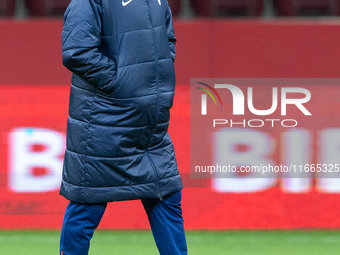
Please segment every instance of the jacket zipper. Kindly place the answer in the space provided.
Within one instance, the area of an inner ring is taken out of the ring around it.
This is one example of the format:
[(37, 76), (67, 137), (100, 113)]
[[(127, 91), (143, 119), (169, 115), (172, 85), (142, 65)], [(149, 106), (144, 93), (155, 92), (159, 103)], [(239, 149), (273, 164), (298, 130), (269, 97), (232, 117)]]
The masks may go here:
[[(155, 55), (156, 73), (156, 77), (155, 81), (156, 85), (157, 101), (157, 105), (156, 109), (157, 109), (155, 122), (152, 127), (152, 132), (151, 132), (148, 144), (149, 145), (152, 136), (154, 131), (155, 126), (158, 121), (159, 110), (160, 106), (159, 92), (158, 77), (158, 60), (157, 51), (158, 53), (156, 42), (155, 34), (155, 30), (153, 26), (153, 22), (151, 12), (149, 0), (146, 0), (146, 2), (149, 14), (150, 21), (152, 32), (153, 41), (155, 50)], [(163, 201), (160, 191), (159, 176), (156, 168), (148, 152), (148, 148), (147, 147), (146, 154), (151, 164), (156, 177), (156, 183), (157, 187), (158, 197), (160, 201)]]

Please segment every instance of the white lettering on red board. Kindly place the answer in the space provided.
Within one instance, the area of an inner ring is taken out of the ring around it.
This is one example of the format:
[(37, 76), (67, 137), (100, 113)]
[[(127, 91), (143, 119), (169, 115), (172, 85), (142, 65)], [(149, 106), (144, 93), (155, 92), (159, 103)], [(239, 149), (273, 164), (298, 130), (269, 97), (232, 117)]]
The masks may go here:
[[(282, 173), (272, 172), (255, 172), (247, 173), (247, 176), (240, 176), (238, 172), (233, 171), (223, 172), (216, 172), (213, 174), (212, 187), (216, 192), (227, 193), (246, 193), (263, 191), (276, 185), (280, 179), (281, 190), (286, 193), (300, 193), (311, 192), (313, 187), (313, 181), (316, 177), (316, 188), (319, 192), (330, 193), (340, 193), (340, 174), (339, 170), (340, 156), (340, 128), (330, 128), (319, 131), (317, 137), (313, 137), (311, 131), (298, 128), (285, 132), (281, 134), (281, 150), (280, 159), (283, 166), (295, 166), (295, 171)], [(224, 128), (214, 133), (213, 144), (213, 165), (226, 166), (230, 165), (234, 167), (249, 166), (275, 166), (276, 164), (272, 159), (274, 151), (278, 143), (270, 134), (256, 130), (245, 128)], [(312, 166), (313, 154), (316, 151), (317, 154), (315, 158), (320, 166), (327, 165), (329, 171), (333, 168), (332, 173), (304, 171), (304, 166)], [(247, 146), (248, 150), (244, 151), (238, 151), (234, 148), (239, 145)], [(317, 144), (317, 150), (314, 149), (313, 142)]]
[[(268, 133), (246, 128), (227, 128), (216, 131), (212, 141), (213, 145), (213, 163), (220, 166), (227, 165), (237, 166), (248, 165), (276, 165), (273, 159), (275, 148), (281, 143), (280, 154), (281, 164), (285, 166), (310, 164), (314, 158), (321, 164), (335, 165), (340, 163), (340, 128), (331, 128), (320, 130), (313, 138), (313, 133), (306, 129), (298, 128), (282, 133), (279, 142)], [(9, 164), (8, 187), (13, 192), (22, 193), (45, 192), (54, 191), (59, 189), (62, 175), (63, 155), (65, 148), (65, 137), (64, 133), (49, 129), (35, 128), (15, 128), (9, 134)], [(276, 185), (279, 181), (283, 193), (304, 193), (312, 191), (314, 180), (316, 176), (316, 187), (319, 192), (328, 193), (340, 193), (340, 173), (334, 173), (331, 178), (325, 177), (324, 173), (296, 172), (291, 172), (281, 173), (272, 172), (264, 173), (249, 173), (246, 178), (233, 172), (223, 173), (223, 178), (219, 178), (219, 173), (213, 173), (212, 187), (216, 192), (227, 193), (246, 193), (263, 191)], [(249, 149), (245, 151), (234, 150), (236, 145), (246, 145)], [(46, 169), (43, 173), (37, 174), (33, 173), (35, 168)], [(31, 148), (35, 146), (44, 147), (38, 151)], [(314, 142), (317, 146), (313, 147)]]
[[(53, 191), (59, 189), (61, 181), (63, 160), (61, 156), (63, 155), (65, 147), (65, 138), (63, 133), (48, 129), (36, 128), (25, 128), (16, 128), (12, 130), (9, 135), (9, 170), (8, 181), (9, 189), (15, 192), (44, 192)], [(37, 175), (33, 170), (38, 168), (39, 169), (45, 169), (43, 172)], [(44, 148), (34, 152), (34, 146)]]

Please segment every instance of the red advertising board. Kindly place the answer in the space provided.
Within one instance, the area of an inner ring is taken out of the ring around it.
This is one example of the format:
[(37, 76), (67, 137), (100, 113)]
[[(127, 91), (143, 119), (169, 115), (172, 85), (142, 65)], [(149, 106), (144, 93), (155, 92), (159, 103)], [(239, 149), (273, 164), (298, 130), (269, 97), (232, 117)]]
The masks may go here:
[[(67, 201), (58, 194), (66, 126), (69, 86), (17, 86), (0, 86), (0, 128), (1, 138), (0, 143), (1, 163), (0, 173), (1, 179), (0, 206), (0, 228), (6, 229), (21, 228), (60, 228)], [(252, 192), (239, 192), (225, 191), (216, 189), (213, 179), (209, 178), (200, 179), (190, 178), (189, 145), (189, 86), (177, 86), (175, 101), (171, 117), (170, 133), (174, 143), (180, 170), (185, 187), (183, 191), (183, 210), (186, 228), (191, 229), (249, 229), (306, 228), (313, 227), (332, 228), (339, 227), (340, 199), (339, 191), (320, 187), (316, 180), (309, 180), (308, 188), (297, 192), (282, 188), (282, 179), (277, 178), (269, 185)], [(109, 205), (101, 224), (100, 228), (131, 229), (149, 228), (146, 216), (139, 201), (114, 202)], [(317, 145), (318, 133), (327, 128), (327, 123), (310, 130), (313, 135), (312, 146), (304, 149), (314, 155), (321, 155)], [(280, 158), (281, 150), (277, 149), (271, 155), (275, 158)], [(330, 89), (323, 89), (326, 96), (335, 92)], [(278, 143), (280, 136), (269, 136)], [(314, 109), (311, 103), (309, 109)], [(330, 121), (330, 127), (335, 127)]]
[[(244, 20), (175, 20), (174, 24), (177, 38), (177, 57), (175, 62), (177, 83), (174, 105), (171, 111), (170, 134), (174, 143), (179, 168), (184, 184), (182, 205), (186, 229), (281, 229), (304, 228), (340, 228), (340, 200), (339, 185), (335, 182), (321, 183), (315, 178), (306, 178), (306, 183), (290, 186), (282, 177), (274, 178), (270, 184), (249, 192), (229, 190), (222, 185), (217, 188), (214, 178), (191, 178), (190, 173), (190, 78), (201, 77), (277, 77), (338, 77), (340, 62), (338, 40), (340, 25), (339, 21), (281, 20), (276, 21)], [(0, 34), (0, 46), (2, 50), (0, 65), (0, 229), (20, 229), (27, 228), (60, 229), (67, 202), (58, 194), (65, 137), (69, 91), (70, 73), (62, 66), (60, 38), (63, 20), (36, 20), (16, 21), (2, 20)], [(305, 137), (309, 145), (300, 148), (311, 159), (309, 163), (318, 163), (320, 157), (340, 157), (337, 135), (339, 113), (338, 88), (320, 86), (310, 93), (329, 99), (315, 104), (312, 99), (306, 108), (321, 120), (302, 130), (296, 142)], [(148, 229), (147, 217), (139, 201), (128, 201), (109, 204), (100, 226), (106, 229)], [(255, 133), (260, 137), (266, 137), (276, 144), (275, 149), (270, 150), (269, 158), (280, 165), (285, 157), (282, 141), (285, 130), (275, 132)], [(299, 187), (294, 190), (286, 187)], [(213, 158), (215, 154), (211, 153), (209, 157)]]
[[(191, 80), (190, 93), (191, 100), (190, 109), (191, 118), (190, 139), (190, 173), (191, 181), (197, 180), (195, 185), (211, 189), (202, 189), (199, 197), (212, 207), (193, 225), (200, 228), (235, 229), (241, 228), (250, 229), (279, 229), (324, 227), (328, 228), (340, 226), (337, 218), (340, 189), (340, 117), (338, 111), (333, 110), (339, 107), (339, 79), (275, 79), (208, 79), (199, 78)], [(237, 112), (237, 106), (241, 106), (241, 111)], [(272, 108), (272, 113), (265, 112)], [(243, 95), (238, 97), (236, 91)]]

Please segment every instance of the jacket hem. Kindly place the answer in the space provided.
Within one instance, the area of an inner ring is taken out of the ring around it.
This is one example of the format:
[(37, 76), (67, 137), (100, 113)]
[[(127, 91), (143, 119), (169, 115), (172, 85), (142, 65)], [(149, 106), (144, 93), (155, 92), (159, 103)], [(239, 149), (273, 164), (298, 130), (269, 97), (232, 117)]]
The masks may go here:
[[(60, 194), (70, 201), (75, 203), (86, 204), (94, 204), (110, 202), (132, 200), (140, 199), (145, 198), (158, 198), (157, 186), (156, 182), (144, 184), (140, 184), (128, 186), (102, 187), (88, 187), (74, 185), (67, 182), (63, 180), (61, 185)], [(161, 194), (163, 196), (173, 193), (182, 189), (183, 187), (180, 175), (176, 175), (166, 179), (159, 181)]]

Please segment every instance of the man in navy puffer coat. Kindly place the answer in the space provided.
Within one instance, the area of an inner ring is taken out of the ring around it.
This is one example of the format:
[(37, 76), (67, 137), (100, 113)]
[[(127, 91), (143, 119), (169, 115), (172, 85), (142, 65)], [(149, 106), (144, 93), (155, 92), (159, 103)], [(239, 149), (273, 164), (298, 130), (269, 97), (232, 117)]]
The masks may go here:
[(70, 96), (69, 115), (67, 126), (67, 148), (65, 154), (62, 185), (59, 193), (71, 201), (65, 212), (60, 247), (62, 254), (87, 254), (91, 237), (105, 210), (107, 202), (137, 199), (142, 199), (160, 254), (186, 254), (186, 246), (180, 205), (182, 184), (177, 167), (173, 145), (168, 133), (168, 127), (175, 86), (174, 61), (176, 53), (174, 33), (170, 8), (166, 0), (72, 0), (64, 15), (64, 26), (62, 34), (62, 48), (63, 64), (73, 73)]

